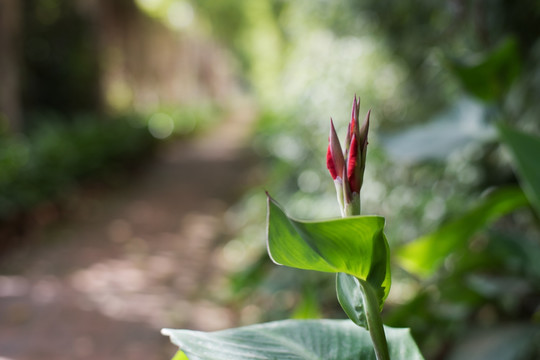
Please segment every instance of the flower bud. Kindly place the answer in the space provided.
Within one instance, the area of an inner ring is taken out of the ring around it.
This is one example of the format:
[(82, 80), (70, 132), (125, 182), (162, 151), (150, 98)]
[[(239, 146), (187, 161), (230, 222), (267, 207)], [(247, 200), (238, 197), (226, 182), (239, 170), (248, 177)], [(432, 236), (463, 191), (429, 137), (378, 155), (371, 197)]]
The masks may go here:
[(332, 119), (327, 156), (327, 166), (335, 184), (342, 215), (356, 215), (360, 213), (360, 192), (363, 182), (367, 151), (370, 111), (368, 111), (364, 122), (360, 128), (359, 123), (359, 108), (360, 104), (355, 95), (352, 109), (351, 120), (348, 127), (345, 145), (345, 153), (341, 153), (341, 147), (334, 126)]

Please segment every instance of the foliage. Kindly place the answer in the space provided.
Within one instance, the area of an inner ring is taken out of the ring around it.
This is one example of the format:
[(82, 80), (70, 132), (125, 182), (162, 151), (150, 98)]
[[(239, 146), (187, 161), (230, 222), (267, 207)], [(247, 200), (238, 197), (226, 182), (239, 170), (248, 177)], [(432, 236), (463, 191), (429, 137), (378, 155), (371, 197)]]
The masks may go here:
[(204, 131), (217, 123), (222, 117), (222, 110), (210, 103), (172, 108), (163, 107), (147, 114), (134, 114), (119, 115), (113, 118), (100, 117), (96, 115), (80, 115), (73, 117), (63, 117), (54, 113), (39, 112), (28, 116), (27, 123), (32, 130), (27, 136), (19, 135), (6, 135), (1, 139), (0, 150), (0, 221), (7, 220), (31, 209), (42, 202), (62, 198), (82, 181), (94, 178), (105, 179), (108, 174), (138, 161), (149, 154), (156, 141), (193, 135)]
[(215, 104), (208, 102), (200, 102), (202, 103), (180, 106), (164, 106), (154, 109), (135, 116), (140, 118), (141, 126), (147, 127), (152, 136), (158, 139), (165, 139), (169, 137), (176, 137), (187, 136), (202, 132), (209, 129), (213, 126), (216, 125), (223, 115), (223, 110)]
[(153, 143), (146, 128), (134, 126), (134, 119), (97, 119), (92, 116), (82, 116), (70, 122), (46, 121), (27, 137), (8, 137), (3, 139), (0, 151), (0, 220), (5, 220), (27, 210), (44, 201), (64, 197), (79, 181), (92, 177), (97, 177), (116, 168), (122, 167), (126, 161), (131, 161), (144, 155)]
[(98, 41), (97, 36), (93, 33), (91, 20), (83, 14), (74, 2), (59, 0), (40, 1), (30, 0), (24, 0), (22, 7), (22, 36), (20, 40), (21, 52), (21, 64), (23, 68), (24, 76), (22, 84), (22, 98), (25, 112), (43, 109), (54, 109), (72, 115), (86, 111), (93, 111), (99, 107), (100, 98), (99, 89), (100, 85)]
[[(531, 211), (538, 208), (538, 195), (540, 188), (536, 160), (540, 151), (540, 137), (517, 130), (508, 125), (502, 123), (498, 125), (500, 141), (509, 149), (523, 189), (515, 187), (498, 190), (480, 201), (471, 210), (465, 211), (456, 219), (442, 225), (439, 229), (401, 248), (399, 259), (405, 268), (417, 276), (427, 277), (425, 284), (434, 282), (434, 287), (438, 293), (436, 302), (432, 291), (426, 285), (409, 301), (390, 315), (390, 323), (403, 325), (411, 321), (410, 312), (415, 312), (416, 332), (424, 342), (435, 341), (428, 353), (438, 354), (446, 347), (452, 346), (453, 350), (449, 358), (457, 358), (471, 347), (471, 342), (483, 340), (487, 343), (475, 352), (475, 358), (518, 359), (533, 359), (539, 355), (540, 350), (534, 339), (539, 333), (538, 326), (529, 324), (536, 322), (537, 310), (528, 303), (540, 297), (540, 290), (537, 285), (540, 272), (535, 260), (540, 251), (537, 213)], [(456, 312), (449, 318), (445, 307), (453, 307)], [(507, 93), (509, 89), (499, 89), (499, 95)], [(465, 340), (464, 332), (470, 334), (471, 340)], [(508, 218), (507, 213), (514, 213), (514, 219)], [(489, 311), (487, 318), (483, 311)], [(467, 329), (471, 322), (473, 329)], [(454, 340), (462, 343), (451, 344)], [(516, 211), (527, 205), (524, 210)], [(485, 328), (488, 322), (490, 330)], [(481, 68), (477, 70), (485, 74)], [(468, 90), (476, 92), (476, 88)]]
[(516, 40), (508, 38), (492, 50), (483, 55), (482, 58), (478, 58), (472, 63), (468, 64), (458, 61), (449, 61), (449, 68), (462, 85), (470, 94), (475, 96), (484, 101), (496, 101), (502, 99), (519, 74), (521, 66)]
[(520, 176), (521, 184), (530, 202), (535, 208), (539, 216), (540, 214), (540, 169), (537, 165), (539, 161), (537, 157), (540, 152), (540, 137), (522, 132), (501, 124), (499, 128), (500, 137), (503, 142), (509, 149), (513, 158), (515, 166)]
[(506, 189), (500, 189), (486, 197), (483, 201), (474, 208), (466, 212), (460, 217), (441, 226), (434, 232), (415, 240), (400, 249), (399, 260), (406, 269), (416, 274), (425, 276), (432, 275), (441, 266), (448, 255), (457, 249), (465, 247), (470, 238), (481, 229), (485, 228), (488, 224), (513, 211), (528, 204), (523, 192), (518, 188), (510, 188)]
[[(265, 88), (269, 93), (279, 94), (280, 102), (270, 103), (262, 114), (254, 144), (268, 162), (267, 190), (285, 200), (284, 206), (297, 218), (332, 217), (337, 210), (330, 195), (331, 183), (323, 180), (324, 165), (321, 161), (324, 135), (328, 129), (324, 120), (340, 111), (332, 111), (332, 106), (340, 107), (341, 91), (369, 93), (368, 103), (374, 104), (375, 134), (370, 140), (363, 207), (370, 212), (384, 214), (388, 223), (386, 231), (391, 246), (409, 243), (397, 252), (396, 263), (412, 273), (397, 268), (393, 273), (393, 290), (390, 294), (383, 314), (389, 325), (410, 327), (428, 358), (460, 358), (464, 345), (486, 340), (482, 352), (503, 358), (505, 352), (495, 350), (505, 336), (503, 330), (516, 324), (516, 333), (508, 332), (506, 349), (523, 349), (522, 359), (535, 359), (532, 333), (538, 319), (538, 267), (534, 260), (538, 255), (538, 215), (530, 211), (529, 202), (536, 207), (535, 194), (530, 184), (538, 167), (529, 165), (524, 171), (523, 163), (531, 164), (539, 157), (534, 145), (539, 129), (539, 27), (540, 9), (534, 1), (485, 3), (470, 1), (441, 4), (423, 0), (399, 2), (368, 0), (331, 2), (323, 1), (284, 3), (276, 16), (287, 50), (281, 53), (283, 67), (273, 78), (284, 82), (276, 88)], [(264, 320), (273, 319), (294, 313), (309, 296), (304, 287), (326, 289), (315, 298), (318, 305), (310, 316), (336, 314), (330, 299), (334, 290), (329, 277), (315, 280), (306, 273), (298, 272), (288, 277), (283, 269), (268, 267), (261, 247), (259, 256), (246, 257), (249, 266), (230, 280), (238, 287), (246, 283), (253, 293), (239, 292), (234, 300), (239, 303), (256, 302)], [(249, 244), (265, 230), (254, 229), (263, 209), (252, 205), (261, 199), (253, 191), (244, 200), (245, 212), (235, 209), (243, 224), (251, 222), (248, 232), (240, 234), (234, 241)], [(405, 159), (387, 151), (395, 141), (403, 139), (409, 131), (429, 134), (420, 140), (409, 140), (405, 145), (432, 155), (436, 149), (440, 156)], [(454, 146), (444, 149), (445, 139), (475, 130), (478, 136), (460, 139)], [(293, 302), (281, 302), (271, 293), (292, 294)], [(355, 45), (376, 39), (376, 47), (363, 46), (358, 58)], [(425, 131), (443, 116), (446, 126)], [(521, 334), (523, 342), (512, 342), (513, 334)], [(331, 54), (331, 66), (326, 66), (325, 53)], [(475, 104), (456, 112), (463, 102)], [(511, 169), (518, 169), (517, 180)], [(518, 179), (523, 189), (516, 188)], [(369, 49), (378, 55), (372, 58)]]

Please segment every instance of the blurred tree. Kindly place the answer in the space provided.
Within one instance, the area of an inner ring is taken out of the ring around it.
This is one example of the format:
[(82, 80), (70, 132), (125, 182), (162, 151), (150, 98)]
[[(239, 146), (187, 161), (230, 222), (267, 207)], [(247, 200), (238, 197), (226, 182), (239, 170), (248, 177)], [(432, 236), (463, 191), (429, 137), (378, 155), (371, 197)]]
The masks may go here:
[(21, 116), (19, 92), (20, 82), (19, 75), (20, 25), (20, 0), (2, 0), (0, 3), (0, 128), (0, 132), (4, 131), (7, 127), (11, 131), (18, 131), (21, 127)]
[(159, 106), (208, 101), (216, 101), (226, 98), (238, 90), (231, 60), (226, 50), (218, 45), (212, 38), (205, 36), (201, 30), (197, 28), (195, 14), (187, 2), (184, 7), (146, 8), (140, 5), (140, 1), (126, 0), (114, 2), (101, 0), (96, 2), (97, 7), (95, 13), (101, 60), (102, 91), (106, 105), (113, 110), (124, 110), (133, 106), (136, 110), (154, 109)]
[(81, 112), (122, 111), (153, 111), (160, 107), (217, 101), (238, 92), (234, 63), (227, 50), (220, 46), (197, 25), (196, 13), (189, 3), (170, 2), (170, 7), (159, 17), (142, 6), (141, 1), (129, 0), (106, 1), (102, 0), (3, 0), (0, 4), (0, 42), (1, 108), (3, 115), (14, 129), (21, 128), (20, 120), (24, 115), (26, 128), (32, 128), (44, 112), (53, 112), (69, 118)]
[(23, 52), (22, 56), (23, 74), (22, 94), (25, 113), (49, 110), (70, 115), (83, 111), (94, 111), (99, 108), (99, 56), (96, 39), (90, 19), (74, 1), (52, 0), (39, 1), (35, 0), (25, 0), (23, 10)]

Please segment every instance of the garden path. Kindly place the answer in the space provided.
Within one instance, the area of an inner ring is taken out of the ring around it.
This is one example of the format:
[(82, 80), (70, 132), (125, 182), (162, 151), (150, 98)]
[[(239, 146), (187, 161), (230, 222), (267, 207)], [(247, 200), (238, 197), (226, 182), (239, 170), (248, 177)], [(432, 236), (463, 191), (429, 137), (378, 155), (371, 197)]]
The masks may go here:
[(204, 330), (213, 330), (235, 325), (235, 313), (205, 298), (204, 294), (220, 279), (220, 266), (216, 259), (217, 244), (230, 235), (223, 217), (226, 210), (241, 194), (253, 177), (254, 157), (242, 147), (249, 133), (253, 112), (244, 106), (242, 112), (237, 112), (209, 134), (193, 140), (174, 142), (164, 146), (148, 165), (121, 188), (85, 196), (85, 201), (62, 223), (28, 234), (25, 243), (33, 245), (15, 250), (0, 261), (0, 360), (43, 360), (86, 359), (163, 360), (171, 358), (176, 349), (159, 331), (161, 327), (185, 327)]

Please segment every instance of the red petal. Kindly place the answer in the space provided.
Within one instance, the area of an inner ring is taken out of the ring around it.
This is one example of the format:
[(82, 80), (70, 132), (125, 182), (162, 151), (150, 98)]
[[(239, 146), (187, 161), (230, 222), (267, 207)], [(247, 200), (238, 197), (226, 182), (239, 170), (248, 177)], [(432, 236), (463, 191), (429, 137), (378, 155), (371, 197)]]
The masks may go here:
[(358, 118), (359, 114), (359, 110), (360, 104), (355, 94), (355, 96), (353, 102), (351, 114), (351, 119), (348, 127), (347, 140), (346, 145), (347, 143), (348, 149), (350, 146), (350, 142), (354, 133), (358, 138), (359, 134), (359, 120)]
[(334, 125), (331, 119), (331, 126), (329, 140), (329, 144), (327, 152), (327, 167), (331, 175), (334, 180), (342, 174), (345, 162), (337, 134), (336, 134)]
[(360, 189), (360, 185), (358, 183), (357, 174), (359, 165), (358, 152), (358, 145), (357, 141), (356, 134), (353, 133), (351, 141), (351, 145), (349, 149), (349, 152), (347, 160), (347, 178), (351, 191), (354, 192), (359, 193)]
[(326, 161), (327, 159), (327, 167), (333, 179), (335, 180), (338, 175), (337, 174), (336, 168), (332, 157), (331, 146), (329, 143), (327, 154)]

